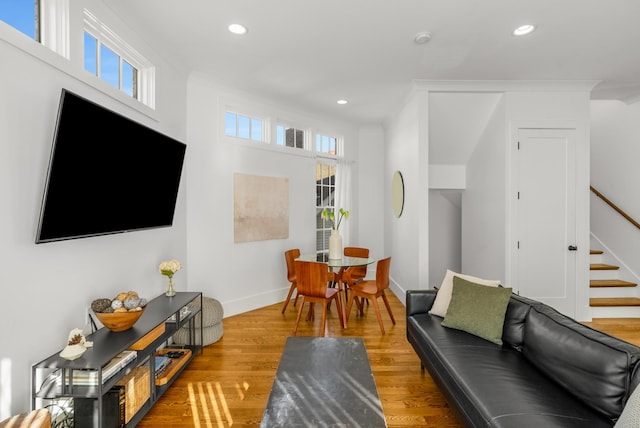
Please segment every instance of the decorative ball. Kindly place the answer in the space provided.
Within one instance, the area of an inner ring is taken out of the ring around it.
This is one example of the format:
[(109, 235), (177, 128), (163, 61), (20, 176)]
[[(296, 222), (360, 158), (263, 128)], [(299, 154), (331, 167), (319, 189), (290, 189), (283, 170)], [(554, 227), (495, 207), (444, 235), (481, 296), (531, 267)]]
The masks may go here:
[(111, 304), (111, 299), (105, 298), (101, 298), (94, 300), (91, 304), (91, 309), (95, 312), (103, 312), (105, 309), (110, 308)]
[(129, 297), (124, 300), (124, 307), (128, 310), (130, 310), (140, 306), (140, 298), (130, 297)]
[(123, 302), (120, 300), (116, 300), (118, 299), (111, 301), (111, 309), (112, 307), (115, 311), (116, 310), (120, 308), (123, 307)]

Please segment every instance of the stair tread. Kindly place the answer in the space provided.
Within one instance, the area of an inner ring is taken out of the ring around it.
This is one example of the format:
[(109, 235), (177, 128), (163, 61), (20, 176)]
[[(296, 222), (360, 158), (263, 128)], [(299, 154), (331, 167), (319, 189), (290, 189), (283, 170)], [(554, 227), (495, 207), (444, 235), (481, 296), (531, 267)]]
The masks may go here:
[(590, 298), (590, 307), (608, 307), (631, 306), (640, 306), (640, 298), (630, 297), (623, 297), (619, 298)]
[(603, 254), (603, 251), (601, 250), (590, 250), (590, 254)]
[(590, 265), (590, 270), (618, 270), (620, 266), (616, 266), (602, 263), (593, 263), (591, 264)]
[(602, 280), (590, 280), (590, 287), (635, 287), (638, 285), (632, 282), (616, 279), (604, 279)]

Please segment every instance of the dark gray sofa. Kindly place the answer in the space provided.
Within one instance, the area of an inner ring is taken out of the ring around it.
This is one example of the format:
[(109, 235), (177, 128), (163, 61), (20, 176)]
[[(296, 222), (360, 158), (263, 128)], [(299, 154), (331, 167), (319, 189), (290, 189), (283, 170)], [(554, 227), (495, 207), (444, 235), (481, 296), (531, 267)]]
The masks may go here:
[(466, 427), (528, 428), (575, 427), (592, 428), (613, 427), (631, 393), (640, 382), (640, 348), (636, 346), (592, 329), (559, 313), (547, 305), (512, 294), (506, 312), (501, 346), (460, 330), (442, 327), (442, 318), (428, 313), (436, 295), (436, 290), (416, 290), (406, 292), (407, 338), (420, 358), (422, 367), (427, 369), (447, 400)]

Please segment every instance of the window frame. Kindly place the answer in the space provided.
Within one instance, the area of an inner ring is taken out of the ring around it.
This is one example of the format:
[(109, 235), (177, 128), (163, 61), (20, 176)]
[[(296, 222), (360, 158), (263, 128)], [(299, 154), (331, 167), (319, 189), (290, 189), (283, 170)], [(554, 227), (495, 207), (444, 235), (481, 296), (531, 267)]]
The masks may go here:
[[(88, 34), (97, 40), (98, 48), (96, 53), (97, 57), (97, 77), (102, 81), (100, 77), (100, 59), (99, 48), (101, 44), (119, 56), (118, 77), (118, 90), (128, 96), (141, 102), (151, 108), (155, 110), (155, 68), (152, 63), (143, 56), (123, 39), (116, 34), (87, 9), (83, 9), (83, 48), (82, 50), (84, 58), (84, 33)], [(132, 96), (122, 89), (122, 77), (123, 73), (122, 66), (123, 61), (127, 63), (137, 70), (137, 78), (133, 89), (136, 93)], [(104, 82), (112, 86), (110, 82)], [(84, 60), (82, 66), (84, 71)]]
[[(323, 219), (321, 214), (324, 209), (329, 209), (334, 210), (335, 205), (337, 161), (326, 158), (316, 158), (315, 166), (316, 182), (315, 186), (316, 198), (315, 210), (316, 240), (316, 254), (324, 254), (328, 255), (329, 249), (329, 238), (331, 234), (332, 228), (330, 220)], [(321, 182), (324, 181), (323, 174), (319, 174), (318, 168), (329, 167), (329, 172), (333, 171), (333, 174), (328, 175), (329, 181), (327, 184)], [(317, 196), (323, 193), (325, 188), (327, 188), (328, 198), (327, 204), (323, 204), (325, 198)]]
[[(238, 142), (246, 142), (247, 144), (260, 145), (268, 145), (270, 142), (270, 119), (266, 118), (261, 115), (227, 106), (224, 110), (223, 118), (221, 127), (224, 138), (231, 139)], [(240, 126), (238, 122), (238, 117), (247, 118), (249, 123), (249, 136), (246, 138), (239, 135)], [(235, 135), (231, 135), (227, 134), (227, 115), (232, 114), (236, 116), (235, 125)], [(261, 140), (253, 139), (252, 134), (253, 122), (258, 120), (262, 122), (260, 126), (262, 139)]]

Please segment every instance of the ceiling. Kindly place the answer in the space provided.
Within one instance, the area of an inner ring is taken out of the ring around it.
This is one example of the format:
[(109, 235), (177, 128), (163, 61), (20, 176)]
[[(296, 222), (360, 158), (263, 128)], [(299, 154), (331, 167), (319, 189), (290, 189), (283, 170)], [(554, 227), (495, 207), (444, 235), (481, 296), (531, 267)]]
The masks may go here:
[[(359, 124), (381, 123), (398, 108), (410, 90), (414, 79), (444, 80), (595, 80), (600, 82), (592, 92), (592, 99), (619, 99), (629, 102), (640, 98), (640, 24), (640, 1), (633, 0), (263, 0), (110, 0), (104, 2), (131, 28), (141, 28), (140, 34), (164, 57), (185, 67), (188, 72), (199, 72), (225, 83), (288, 105)], [(538, 30), (527, 36), (517, 38), (510, 33), (515, 27), (525, 23), (534, 23)], [(226, 28), (232, 23), (240, 23), (249, 28), (245, 36), (232, 35)], [(421, 46), (413, 42), (414, 36), (421, 31), (431, 31), (431, 41)], [(350, 101), (345, 106), (335, 103), (341, 97)]]

